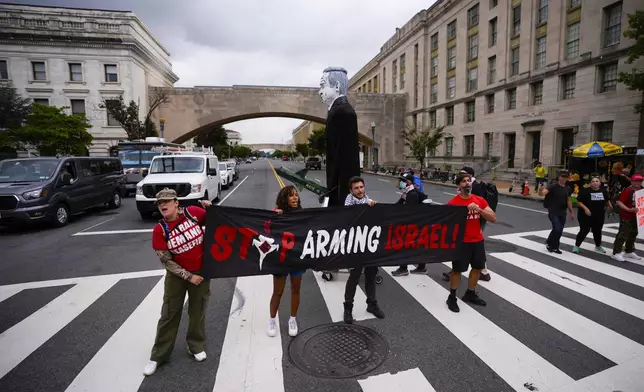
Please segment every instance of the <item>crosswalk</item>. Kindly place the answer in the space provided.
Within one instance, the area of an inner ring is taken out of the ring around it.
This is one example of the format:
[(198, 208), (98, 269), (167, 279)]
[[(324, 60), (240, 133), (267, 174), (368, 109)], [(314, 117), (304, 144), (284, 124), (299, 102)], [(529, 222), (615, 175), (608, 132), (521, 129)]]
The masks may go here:
[[(99, 392), (170, 391), (360, 391), (369, 392), (473, 390), (477, 391), (632, 392), (644, 390), (644, 263), (640, 261), (618, 262), (596, 252), (590, 238), (582, 245), (580, 255), (570, 252), (578, 227), (565, 228), (561, 255), (547, 252), (543, 244), (549, 230), (497, 235), (487, 242), (505, 245), (499, 253), (493, 245), (488, 247), (488, 266), (493, 280), (479, 283), (479, 295), (489, 303), (485, 309), (460, 302), (461, 312), (455, 315), (446, 308), (447, 286), (440, 277), (450, 266), (450, 262), (429, 265), (429, 274), (395, 278), (391, 274), (395, 267), (383, 267), (384, 284), (378, 285), (378, 299), (388, 318), (379, 321), (366, 311), (364, 291), (357, 290), (354, 313), (357, 323), (374, 329), (389, 342), (389, 359), (372, 373), (353, 379), (318, 379), (303, 373), (290, 363), (288, 356), (290, 338), (285, 330), (290, 300), (287, 286), (279, 312), (281, 331), (272, 339), (265, 332), (272, 281), (270, 275), (211, 281), (212, 294), (207, 314), (208, 360), (197, 364), (186, 353), (184, 340), (187, 318), (185, 311), (172, 360), (147, 379), (140, 373), (149, 356), (162, 303), (164, 270), (154, 270), (24, 283), (0, 286), (0, 391), (84, 391)], [(322, 279), (319, 273), (307, 272), (303, 280), (299, 316), (300, 330), (342, 320), (344, 286), (348, 275), (339, 273), (331, 283)], [(607, 248), (614, 239), (616, 224), (607, 224), (603, 232)]]

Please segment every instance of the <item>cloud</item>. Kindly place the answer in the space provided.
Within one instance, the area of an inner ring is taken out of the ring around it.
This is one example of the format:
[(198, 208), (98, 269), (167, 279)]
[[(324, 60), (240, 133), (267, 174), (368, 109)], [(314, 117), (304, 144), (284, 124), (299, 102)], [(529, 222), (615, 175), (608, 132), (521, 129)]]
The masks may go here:
[[(433, 0), (375, 1), (365, 0), (216, 0), (113, 0), (107, 4), (104, 0), (19, 0), (14, 3), (133, 11), (171, 53), (174, 72), (181, 78), (177, 86), (246, 84), (258, 85), (317, 86), (321, 72), (328, 65), (339, 65), (345, 67), (351, 76), (378, 53), (382, 44), (394, 34), (395, 28), (403, 25), (418, 12), (432, 4)], [(228, 124), (227, 128), (240, 131), (245, 142), (278, 142), (290, 139), (292, 130), (301, 120), (266, 118)]]

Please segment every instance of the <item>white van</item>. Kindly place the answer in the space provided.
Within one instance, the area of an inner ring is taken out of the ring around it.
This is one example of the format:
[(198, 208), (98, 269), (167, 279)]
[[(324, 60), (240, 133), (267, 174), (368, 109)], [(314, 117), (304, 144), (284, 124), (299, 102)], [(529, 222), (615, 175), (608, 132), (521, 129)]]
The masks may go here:
[(222, 185), (219, 170), (219, 162), (217, 156), (212, 154), (182, 152), (176, 154), (155, 156), (152, 160), (148, 173), (136, 186), (136, 202), (138, 211), (143, 219), (149, 219), (157, 211), (156, 200), (156, 193), (165, 188), (174, 189), (177, 193), (180, 205), (198, 205), (199, 200), (209, 199), (217, 203), (220, 198)]

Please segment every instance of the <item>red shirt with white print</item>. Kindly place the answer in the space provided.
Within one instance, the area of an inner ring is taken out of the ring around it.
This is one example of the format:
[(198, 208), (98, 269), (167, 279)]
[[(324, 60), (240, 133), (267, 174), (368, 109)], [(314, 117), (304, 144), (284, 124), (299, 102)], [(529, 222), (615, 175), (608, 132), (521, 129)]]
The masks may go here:
[[(483, 234), (481, 228), (481, 216), (479, 212), (473, 211), (468, 209), (468, 213), (464, 235), (463, 242), (467, 243), (476, 242), (480, 242), (484, 240)], [(467, 206), (472, 203), (475, 203), (482, 210), (488, 207), (487, 201), (482, 197), (475, 195), (471, 195), (470, 198), (464, 198), (460, 195), (457, 195), (448, 202), (448, 205)]]
[[(194, 272), (199, 271), (202, 267), (202, 260), (204, 252), (203, 239), (204, 241), (204, 233), (201, 226), (205, 224), (206, 218), (206, 211), (200, 207), (192, 206), (187, 206), (186, 210), (198, 223), (190, 219), (182, 212), (177, 220), (170, 222), (164, 220), (155, 226), (153, 230), (152, 244), (153, 250), (167, 250), (171, 252), (173, 256), (173, 260), (183, 268), (190, 272)], [(169, 234), (167, 241), (164, 228), (161, 226), (166, 223)]]

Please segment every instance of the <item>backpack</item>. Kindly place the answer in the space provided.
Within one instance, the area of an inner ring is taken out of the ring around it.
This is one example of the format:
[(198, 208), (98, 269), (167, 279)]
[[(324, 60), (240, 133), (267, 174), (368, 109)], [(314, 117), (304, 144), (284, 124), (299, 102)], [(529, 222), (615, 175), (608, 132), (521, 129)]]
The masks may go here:
[[(618, 207), (617, 202), (624, 191), (627, 191), (632, 192), (632, 188), (630, 186), (623, 189), (617, 189), (613, 188), (612, 192), (612, 196), (610, 197), (609, 198), (613, 207), (613, 209), (612, 213), (617, 214), (619, 214), (620, 210), (619, 205)], [(632, 193), (631, 196), (629, 197), (632, 197)]]
[[(167, 223), (163, 218), (159, 222), (164, 231), (166, 242), (169, 241), (169, 237), (170, 231), (169, 227)], [(184, 208), (183, 211), (183, 215), (188, 219), (194, 223), (198, 225), (200, 225), (199, 224), (198, 220), (189, 213), (188, 208)]]
[(491, 183), (477, 182), (473, 188), (472, 193), (481, 197), (485, 199), (488, 204), (493, 211), (496, 211), (498, 203), (498, 191), (495, 184)]

